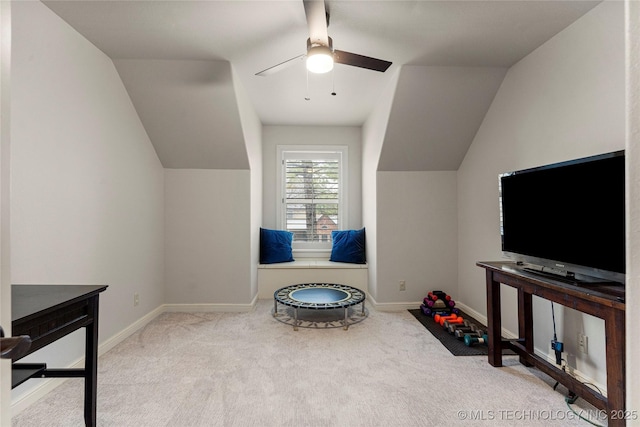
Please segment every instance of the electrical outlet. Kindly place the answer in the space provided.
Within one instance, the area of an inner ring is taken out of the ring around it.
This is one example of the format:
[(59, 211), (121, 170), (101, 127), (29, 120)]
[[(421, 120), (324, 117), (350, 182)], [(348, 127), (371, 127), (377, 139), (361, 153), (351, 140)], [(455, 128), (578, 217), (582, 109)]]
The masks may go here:
[(400, 280), (402, 281), (399, 281), (399, 290), (402, 291), (406, 291), (406, 284), (404, 280)]
[(133, 301), (134, 307), (139, 305), (139, 295), (138, 293), (134, 293), (133, 297)]
[(581, 353), (585, 354), (588, 354), (588, 337), (585, 335), (579, 332), (578, 337), (578, 349)]

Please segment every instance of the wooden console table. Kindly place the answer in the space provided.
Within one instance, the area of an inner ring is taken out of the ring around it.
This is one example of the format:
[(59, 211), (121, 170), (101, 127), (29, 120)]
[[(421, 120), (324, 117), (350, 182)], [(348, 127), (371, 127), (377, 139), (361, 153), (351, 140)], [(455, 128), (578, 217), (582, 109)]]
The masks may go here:
[(32, 341), (31, 346), (25, 356), (83, 327), (86, 329), (85, 350), (85, 369), (48, 369), (46, 363), (12, 363), (12, 388), (31, 378), (76, 377), (84, 378), (84, 417), (86, 426), (96, 426), (96, 412), (98, 321), (99, 294), (105, 290), (108, 286), (70, 285), (12, 285), (12, 336), (29, 335)]
[[(620, 285), (594, 285), (578, 286), (567, 282), (545, 277), (526, 271), (513, 262), (479, 262), (475, 265), (486, 269), (486, 278), (489, 363), (496, 367), (502, 366), (502, 348), (510, 348), (519, 355), (521, 363), (527, 366), (534, 366), (599, 409), (606, 411), (609, 418), (609, 426), (625, 426), (625, 316), (624, 287)], [(587, 386), (545, 359), (534, 354), (532, 302), (532, 294), (547, 300), (602, 319), (605, 323), (607, 390), (606, 397)], [(518, 290), (518, 318), (519, 340), (501, 340), (501, 309), (500, 286), (501, 282)]]

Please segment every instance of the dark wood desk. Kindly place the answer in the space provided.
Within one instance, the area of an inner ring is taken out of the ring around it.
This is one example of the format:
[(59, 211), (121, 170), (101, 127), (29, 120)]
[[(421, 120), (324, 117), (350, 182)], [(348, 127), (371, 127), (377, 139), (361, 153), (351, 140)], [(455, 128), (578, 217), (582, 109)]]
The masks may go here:
[[(580, 286), (549, 278), (525, 271), (512, 262), (478, 262), (477, 265), (486, 269), (486, 274), (489, 362), (492, 366), (502, 366), (502, 348), (510, 348), (520, 356), (520, 362), (528, 366), (534, 366), (598, 408), (606, 411), (609, 418), (608, 426), (625, 426), (624, 412), (625, 406), (625, 315), (624, 288), (619, 285), (596, 285)], [(603, 319), (605, 323), (607, 386), (607, 398), (534, 353), (533, 333), (532, 294), (584, 313)], [(519, 340), (501, 340), (501, 310), (500, 283), (516, 288), (518, 292), (518, 310)]]
[(48, 369), (45, 363), (12, 363), (12, 388), (31, 378), (80, 377), (85, 379), (84, 396), (84, 417), (86, 426), (96, 426), (97, 357), (98, 337), (98, 318), (99, 294), (105, 290), (108, 286), (70, 285), (12, 285), (12, 336), (29, 335), (33, 343), (25, 356), (83, 327), (86, 328), (85, 351), (85, 369)]

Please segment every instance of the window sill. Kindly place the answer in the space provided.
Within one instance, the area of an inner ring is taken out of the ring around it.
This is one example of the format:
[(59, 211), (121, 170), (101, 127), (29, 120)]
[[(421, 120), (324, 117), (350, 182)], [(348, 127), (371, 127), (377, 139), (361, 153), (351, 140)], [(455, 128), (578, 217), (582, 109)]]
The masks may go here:
[(322, 259), (309, 258), (305, 259), (299, 259), (289, 262), (270, 264), (259, 264), (258, 269), (367, 269), (369, 264), (359, 264), (336, 262), (330, 261), (327, 259)]
[(307, 249), (293, 248), (292, 252), (294, 259), (298, 260), (299, 259), (303, 259), (328, 260), (331, 255), (331, 249)]

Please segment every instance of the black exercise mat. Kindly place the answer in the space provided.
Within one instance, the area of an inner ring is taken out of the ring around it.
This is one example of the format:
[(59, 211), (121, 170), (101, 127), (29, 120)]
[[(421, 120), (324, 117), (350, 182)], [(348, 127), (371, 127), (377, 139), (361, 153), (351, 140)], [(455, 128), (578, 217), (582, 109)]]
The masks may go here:
[[(465, 356), (488, 355), (488, 347), (484, 345), (466, 346), (463, 340), (458, 339), (433, 320), (433, 318), (424, 314), (421, 309), (409, 309), (408, 311), (435, 337), (455, 356)], [(472, 317), (460, 311), (459, 316), (467, 320), (480, 326), (481, 328), (486, 329), (486, 326)], [(503, 354), (515, 354), (511, 349), (503, 349)]]

